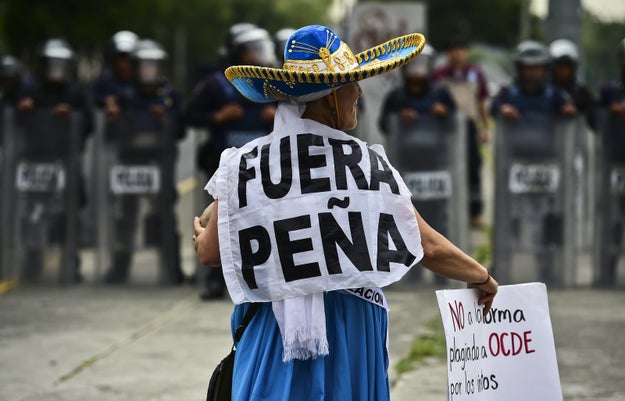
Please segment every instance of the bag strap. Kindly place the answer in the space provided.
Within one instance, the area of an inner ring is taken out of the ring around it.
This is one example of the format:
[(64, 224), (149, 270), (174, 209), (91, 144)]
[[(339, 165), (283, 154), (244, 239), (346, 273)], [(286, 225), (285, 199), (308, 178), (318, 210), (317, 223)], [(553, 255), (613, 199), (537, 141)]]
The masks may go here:
[(240, 325), (236, 328), (234, 336), (235, 343), (239, 342), (246, 328), (252, 320), (260, 305), (260, 303), (251, 303), (248, 308), (242, 320)]

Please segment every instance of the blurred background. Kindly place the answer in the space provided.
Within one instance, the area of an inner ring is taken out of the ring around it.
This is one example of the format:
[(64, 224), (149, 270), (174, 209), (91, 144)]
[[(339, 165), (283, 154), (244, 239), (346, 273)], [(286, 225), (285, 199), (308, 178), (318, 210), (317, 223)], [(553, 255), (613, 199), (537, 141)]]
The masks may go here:
[[(192, 246), (192, 220), (212, 201), (203, 188), (218, 166), (220, 152), (271, 132), (277, 104), (255, 104), (242, 97), (225, 78), (223, 70), (234, 63), (281, 67), (285, 44), (294, 29), (310, 24), (326, 24), (357, 53), (402, 34), (424, 32), (428, 45), (418, 59), (402, 69), (362, 83), (358, 127), (349, 133), (371, 143), (384, 143), (390, 160), (412, 191), (415, 206), (430, 224), (486, 266), (503, 285), (541, 280), (549, 285), (553, 325), (565, 398), (572, 400), (623, 400), (623, 374), (625, 314), (618, 306), (625, 302), (625, 84), (625, 0), (430, 0), (416, 1), (288, 0), (0, 0), (0, 400), (38, 399), (159, 400), (196, 399), (203, 394), (212, 369), (232, 345), (229, 320), (232, 309), (221, 270), (200, 265)], [(391, 305), (391, 385), (394, 400), (440, 400), (445, 398), (445, 348), (432, 289), (461, 286), (413, 268), (402, 281), (385, 290)], [(438, 348), (433, 361), (417, 354)]]
[[(352, 0), (288, 1), (215, 1), (188, 1), (183, 5), (173, 1), (130, 1), (122, 3), (105, 1), (59, 1), (52, 4), (45, 0), (11, 1), (3, 0), (0, 4), (0, 19), (3, 25), (0, 34), (0, 52), (13, 54), (21, 59), (26, 66), (32, 66), (37, 48), (44, 40), (53, 37), (63, 37), (75, 48), (79, 62), (79, 77), (86, 82), (96, 77), (102, 67), (103, 55), (107, 42), (113, 33), (125, 29), (136, 32), (139, 36), (152, 38), (160, 42), (169, 52), (168, 73), (177, 88), (183, 91), (191, 88), (194, 82), (202, 76), (202, 70), (216, 61), (218, 48), (224, 41), (229, 27), (236, 22), (251, 22), (273, 33), (284, 27), (297, 27), (315, 23), (327, 24), (340, 32), (348, 29), (353, 8), (358, 2)], [(589, 84), (599, 85), (617, 76), (617, 64), (605, 61), (614, 59), (614, 48), (624, 35), (625, 6), (618, 0), (577, 1), (519, 0), (503, 0), (495, 2), (481, 0), (464, 3), (451, 0), (418, 2), (425, 5), (428, 43), (440, 49), (451, 32), (466, 35), (478, 48), (474, 57), (498, 65), (510, 72), (511, 64), (504, 56), (521, 40), (530, 38), (545, 41), (552, 40), (566, 31), (579, 44), (584, 62), (584, 77)]]

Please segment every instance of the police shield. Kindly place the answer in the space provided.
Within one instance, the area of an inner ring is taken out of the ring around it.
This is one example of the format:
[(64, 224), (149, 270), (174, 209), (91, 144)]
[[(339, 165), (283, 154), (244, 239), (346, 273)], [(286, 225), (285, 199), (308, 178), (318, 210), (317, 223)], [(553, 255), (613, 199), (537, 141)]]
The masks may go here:
[(15, 155), (13, 141), (14, 136), (11, 131), (14, 129), (14, 110), (8, 107), (1, 109), (0, 120), (0, 210), (0, 246), (0, 282), (10, 282), (19, 279), (19, 271), (12, 262), (12, 255), (15, 244), (12, 243), (13, 233), (8, 227), (12, 227), (11, 222), (11, 217), (14, 206), (14, 198), (15, 192), (13, 188), (13, 168)]
[[(55, 115), (46, 110), (17, 114), (8, 109), (3, 114), (4, 147), (6, 152), (3, 164), (3, 195), (2, 218), (9, 235), (2, 238), (2, 250), (3, 270), (15, 269), (8, 274), (28, 281), (57, 280), (61, 283), (70, 283), (76, 280), (78, 273), (78, 247), (77, 243), (80, 167), (79, 160), (81, 117), (76, 112), (66, 116)], [(60, 251), (60, 259), (49, 254), (55, 249)], [(54, 260), (60, 260), (55, 266)]]
[(519, 121), (497, 120), (496, 143), (495, 227), (494, 238), (494, 268), (498, 279), (504, 283), (539, 279), (555, 285), (574, 285), (577, 272), (576, 257), (578, 250), (575, 188), (576, 184), (575, 161), (577, 130), (584, 126), (580, 119), (559, 119), (542, 115), (524, 115)]
[[(413, 121), (405, 121), (395, 115), (390, 120), (390, 134), (391, 161), (400, 173), (412, 194), (413, 204), (425, 220), (434, 228), (440, 232), (465, 251), (469, 251), (468, 197), (466, 167), (465, 121), (463, 115), (457, 114), (446, 118), (424, 115)], [(409, 273), (409, 279), (416, 279), (419, 275), (418, 271)]]
[(95, 218), (97, 222), (96, 229), (96, 268), (99, 276), (105, 269), (125, 281), (136, 251), (147, 248), (158, 248), (158, 282), (166, 282), (168, 273), (177, 267), (178, 260), (178, 239), (176, 233), (174, 207), (176, 196), (174, 185), (174, 166), (176, 151), (172, 122), (169, 116), (159, 119), (149, 112), (124, 112), (114, 120), (108, 120), (102, 112), (96, 112), (95, 157), (93, 171), (96, 178)]
[(625, 117), (604, 112), (600, 117), (599, 136), (597, 147), (597, 183), (595, 242), (595, 281), (598, 286), (615, 286), (618, 282), (619, 266), (623, 264), (625, 253), (624, 235), (625, 225)]

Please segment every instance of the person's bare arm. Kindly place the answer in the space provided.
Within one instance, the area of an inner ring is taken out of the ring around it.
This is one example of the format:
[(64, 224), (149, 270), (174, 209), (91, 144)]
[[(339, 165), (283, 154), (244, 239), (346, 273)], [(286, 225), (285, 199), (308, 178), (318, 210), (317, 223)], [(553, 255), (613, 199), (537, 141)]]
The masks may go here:
[(218, 230), (217, 226), (218, 220), (217, 214), (218, 206), (218, 200), (209, 205), (202, 215), (202, 218), (196, 216), (193, 223), (194, 231), (193, 239), (195, 250), (201, 263), (207, 266), (221, 266), (219, 247)]
[(491, 306), (498, 289), (498, 284), (495, 279), (490, 276), (486, 268), (482, 266), (476, 261), (453, 244), (430, 226), (425, 221), (415, 209), (421, 235), (421, 240), (424, 251), (424, 256), (420, 263), (423, 266), (437, 274), (449, 278), (469, 283), (469, 287), (477, 288), (481, 291), (479, 303), (485, 305), (484, 313), (487, 313)]

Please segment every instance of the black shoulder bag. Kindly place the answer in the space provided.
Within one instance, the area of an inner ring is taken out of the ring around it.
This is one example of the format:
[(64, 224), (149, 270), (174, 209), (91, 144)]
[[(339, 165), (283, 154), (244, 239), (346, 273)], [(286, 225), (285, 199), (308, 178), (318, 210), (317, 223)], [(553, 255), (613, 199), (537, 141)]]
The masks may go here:
[(240, 340), (246, 328), (250, 323), (259, 307), (259, 303), (251, 303), (246, 312), (242, 320), (240, 325), (236, 328), (234, 336), (234, 343), (230, 353), (221, 361), (215, 369), (210, 379), (207, 394), (206, 401), (231, 401), (233, 367), (236, 349), (236, 345)]

